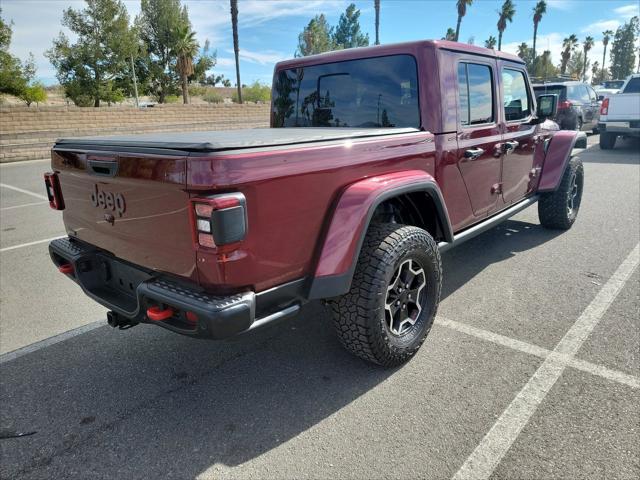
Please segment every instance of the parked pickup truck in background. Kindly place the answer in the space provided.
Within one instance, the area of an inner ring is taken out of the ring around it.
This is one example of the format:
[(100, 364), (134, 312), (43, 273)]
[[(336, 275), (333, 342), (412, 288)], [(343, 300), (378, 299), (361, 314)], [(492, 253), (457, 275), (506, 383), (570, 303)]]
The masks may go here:
[(541, 95), (537, 104), (523, 61), (514, 55), (449, 41), (423, 41), (346, 50), (281, 62), (275, 66), (270, 129), (59, 139), (52, 151), (52, 171), (44, 176), (51, 207), (62, 211), (68, 237), (50, 243), (51, 258), (60, 271), (79, 284), (85, 293), (109, 309), (108, 324), (122, 328), (142, 323), (159, 325), (175, 332), (196, 337), (220, 339), (238, 335), (296, 313), (306, 301), (323, 298), (333, 312), (338, 336), (347, 349), (362, 358), (388, 367), (406, 361), (417, 351), (431, 328), (439, 302), (442, 279), (440, 253), (480, 233), (536, 202), (543, 227), (568, 230), (580, 209), (584, 167), (570, 153), (580, 134), (574, 131), (544, 130), (541, 122), (555, 114), (557, 96)]
[(605, 149), (613, 149), (618, 136), (640, 136), (640, 74), (633, 74), (627, 78), (619, 93), (605, 98), (602, 102), (598, 127), (600, 131), (600, 148)]

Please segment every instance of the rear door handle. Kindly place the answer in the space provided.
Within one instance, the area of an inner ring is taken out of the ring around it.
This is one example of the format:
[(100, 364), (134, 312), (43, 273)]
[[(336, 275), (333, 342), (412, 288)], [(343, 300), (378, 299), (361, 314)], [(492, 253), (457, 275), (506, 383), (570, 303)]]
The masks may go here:
[(465, 150), (464, 154), (464, 158), (469, 160), (473, 160), (478, 158), (483, 155), (485, 151), (481, 148), (473, 148)]

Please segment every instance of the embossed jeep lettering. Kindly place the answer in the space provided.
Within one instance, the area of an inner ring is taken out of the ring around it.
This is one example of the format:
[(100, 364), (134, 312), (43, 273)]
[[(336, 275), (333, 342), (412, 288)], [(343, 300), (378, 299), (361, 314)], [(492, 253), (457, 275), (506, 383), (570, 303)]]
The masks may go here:
[(98, 185), (94, 183), (94, 190), (91, 195), (92, 204), (96, 207), (99, 207), (113, 211), (117, 213), (121, 217), (126, 209), (126, 205), (124, 197), (121, 193), (112, 194), (114, 193), (99, 190)]

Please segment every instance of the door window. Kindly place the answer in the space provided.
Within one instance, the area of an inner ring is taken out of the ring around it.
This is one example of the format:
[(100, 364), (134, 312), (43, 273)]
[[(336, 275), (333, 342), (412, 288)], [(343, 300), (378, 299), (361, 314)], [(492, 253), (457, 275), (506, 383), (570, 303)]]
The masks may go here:
[(494, 121), (494, 104), (492, 74), (490, 66), (468, 63), (460, 63), (458, 66), (458, 84), (460, 111), (460, 121), (462, 126), (470, 126), (491, 123)]
[(587, 104), (591, 103), (591, 99), (586, 85), (581, 85), (577, 88), (579, 88), (580, 95), (579, 99), (583, 104)]
[(593, 103), (597, 102), (597, 96), (593, 88), (589, 86), (587, 86), (591, 103)]
[(528, 88), (524, 73), (521, 71), (509, 69), (502, 70), (503, 94), (503, 102), (505, 113), (505, 117), (506, 121), (515, 121), (525, 119), (531, 115), (531, 105)]

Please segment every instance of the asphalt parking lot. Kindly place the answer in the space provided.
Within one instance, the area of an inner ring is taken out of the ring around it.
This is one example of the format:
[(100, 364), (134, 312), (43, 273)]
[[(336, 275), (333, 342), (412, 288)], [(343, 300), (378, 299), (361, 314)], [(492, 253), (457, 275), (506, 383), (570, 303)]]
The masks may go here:
[(0, 166), (0, 478), (480, 478), (574, 478), (640, 479), (640, 286), (639, 281), (640, 144), (621, 141), (614, 151), (599, 151), (596, 137), (590, 137), (591, 147), (579, 154), (585, 165), (585, 192), (578, 220), (570, 231), (561, 233), (541, 229), (534, 205), (496, 228), (443, 255), (444, 288), (436, 325), (416, 358), (401, 368), (389, 371), (366, 364), (342, 350), (332, 330), (328, 314), (318, 302), (307, 305), (298, 317), (235, 342), (196, 341), (145, 324), (123, 332), (106, 326), (104, 309), (86, 298), (77, 286), (57, 272), (49, 260), (46, 240), (65, 234), (59, 212), (51, 211), (44, 199), (42, 175), (49, 165), (44, 161)]

